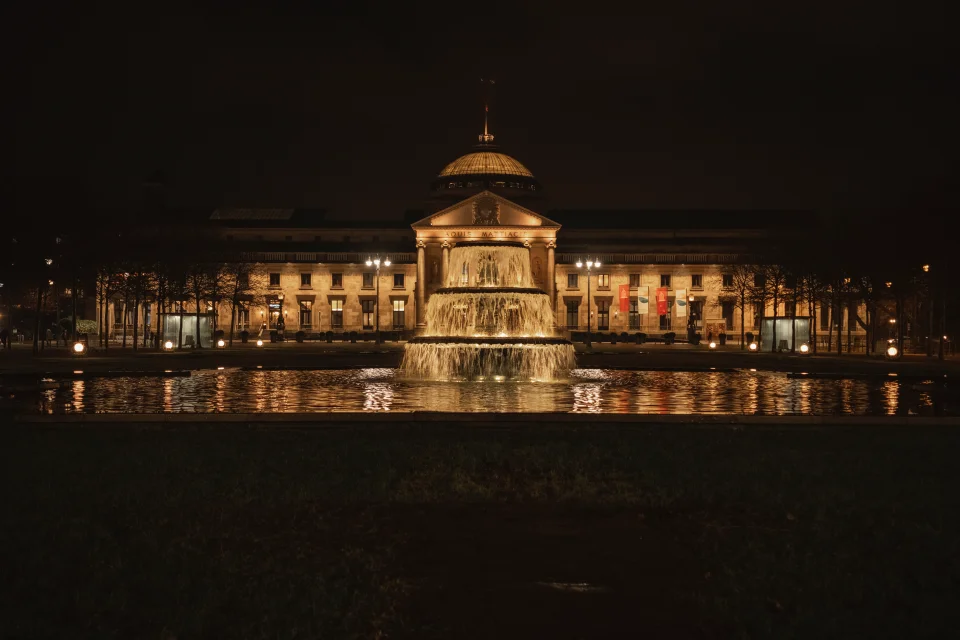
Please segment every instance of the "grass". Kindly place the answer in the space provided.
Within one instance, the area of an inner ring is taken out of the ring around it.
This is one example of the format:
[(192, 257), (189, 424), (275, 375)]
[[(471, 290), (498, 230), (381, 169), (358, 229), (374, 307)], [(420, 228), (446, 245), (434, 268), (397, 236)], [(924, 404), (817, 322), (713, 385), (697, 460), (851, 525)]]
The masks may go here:
[[(732, 429), (673, 426), (620, 429), (555, 428), (544, 424), (541, 429), (402, 428), (307, 431), (273, 429), (7, 428), (0, 449), (2, 520), (0, 618), (9, 637), (156, 638), (623, 637), (625, 629), (651, 637), (937, 637), (960, 623), (960, 511), (958, 503), (960, 432), (945, 428)], [(569, 593), (554, 584), (596, 584), (596, 593)]]

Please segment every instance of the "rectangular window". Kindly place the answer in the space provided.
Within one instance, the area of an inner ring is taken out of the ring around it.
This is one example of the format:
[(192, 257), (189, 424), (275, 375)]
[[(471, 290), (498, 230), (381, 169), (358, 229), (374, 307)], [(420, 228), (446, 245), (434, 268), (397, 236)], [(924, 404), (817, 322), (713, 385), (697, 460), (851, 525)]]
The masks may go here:
[(405, 285), (405, 274), (401, 273), (395, 273), (393, 280), (393, 289), (403, 289)]
[(734, 317), (735, 303), (732, 301), (721, 301), (721, 313), (725, 323), (725, 331), (732, 331), (734, 327)]
[(343, 289), (343, 273), (331, 273), (331, 288), (336, 289)]
[(691, 274), (691, 289), (703, 290), (703, 278), (702, 274)]
[(610, 285), (609, 280), (609, 274), (598, 274), (598, 289), (609, 289)]
[(300, 284), (301, 288), (311, 288), (312, 278), (312, 273), (300, 273)]
[(630, 273), (629, 276), (629, 287), (633, 289), (640, 287), (640, 273)]
[(828, 331), (830, 327), (830, 306), (826, 303), (821, 303), (819, 313), (820, 316), (819, 321), (819, 325), (820, 329), (824, 331)]
[(671, 274), (660, 274), (660, 287), (664, 287), (669, 288), (671, 285)]
[(244, 291), (250, 288), (249, 277), (249, 273), (239, 273), (237, 276), (237, 287), (240, 292)]
[(758, 274), (754, 274), (754, 287), (761, 288), (765, 286), (766, 282), (765, 274), (760, 273), (756, 273)]
[(274, 287), (280, 287), (280, 273), (269, 273), (269, 286)]
[(374, 314), (375, 300), (362, 300), (362, 321), (363, 329), (370, 330), (374, 328), (375, 320)]
[(598, 314), (597, 321), (597, 326), (598, 330), (609, 330), (609, 312), (610, 302), (606, 300), (597, 300), (597, 310)]
[(467, 263), (463, 263), (462, 266), (460, 276), (460, 286), (467, 286), (469, 281), (469, 274), (468, 267)]
[(575, 329), (579, 328), (579, 302), (566, 302), (566, 327), (569, 329)]
[(692, 325), (698, 328), (702, 328), (703, 312), (703, 301), (699, 300), (689, 301), (689, 320)]
[(575, 273), (568, 273), (567, 280), (567, 289), (579, 289), (579, 274)]
[(343, 300), (331, 300), (331, 325), (335, 328), (343, 328)]
[(394, 329), (403, 329), (405, 326), (405, 302), (402, 300), (393, 300), (393, 325)]
[(722, 288), (733, 288), (733, 274), (728, 273), (724, 273), (722, 276)]
[(370, 289), (374, 288), (374, 278), (375, 274), (372, 272), (364, 272), (362, 275), (362, 288), (366, 289)]
[(312, 329), (312, 301), (299, 301), (299, 324), (301, 329)]
[(236, 318), (237, 324), (236, 330), (241, 331), (249, 329), (250, 323), (250, 314), (249, 309), (242, 305), (237, 308), (237, 314)]
[(639, 330), (640, 328), (640, 317), (638, 311), (638, 302), (635, 298), (630, 302), (629, 317), (629, 328)]
[(671, 314), (668, 310), (668, 313), (664, 315), (659, 315), (659, 329), (663, 331), (669, 331), (671, 328)]

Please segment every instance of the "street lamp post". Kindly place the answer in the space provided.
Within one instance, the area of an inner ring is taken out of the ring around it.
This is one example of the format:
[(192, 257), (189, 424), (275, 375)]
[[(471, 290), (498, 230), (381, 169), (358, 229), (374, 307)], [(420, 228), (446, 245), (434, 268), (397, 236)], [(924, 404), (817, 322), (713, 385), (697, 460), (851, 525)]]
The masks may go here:
[[(591, 332), (591, 303), (590, 274), (593, 267), (600, 267), (600, 260), (593, 261), (588, 259), (586, 262), (587, 276), (587, 300), (588, 322), (587, 338), (586, 343), (588, 349), (592, 349)], [(575, 266), (580, 269), (584, 266), (584, 262), (578, 261)]]
[(383, 261), (378, 257), (366, 261), (366, 266), (371, 266), (375, 265), (376, 293), (375, 312), (375, 325), (376, 345), (381, 345), (380, 322), (379, 316), (380, 288), (380, 273), (381, 263), (384, 267), (388, 267), (392, 264), (388, 257)]

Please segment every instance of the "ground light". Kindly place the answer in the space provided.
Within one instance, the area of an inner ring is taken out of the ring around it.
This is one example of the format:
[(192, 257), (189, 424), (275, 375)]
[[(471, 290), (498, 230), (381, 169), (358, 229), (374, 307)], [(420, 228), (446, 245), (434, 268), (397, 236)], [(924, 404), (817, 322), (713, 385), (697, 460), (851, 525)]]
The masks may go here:
[(710, 349), (716, 349), (717, 345), (718, 344), (714, 341), (711, 341), (708, 346), (709, 346)]
[(889, 340), (888, 345), (885, 351), (885, 355), (887, 359), (899, 359), (900, 355), (899, 349), (896, 345), (894, 340)]
[(220, 348), (224, 348), (226, 345), (225, 341), (223, 339), (219, 339), (217, 342), (217, 347)]
[(810, 353), (810, 346), (806, 343), (802, 343), (799, 347), (799, 352), (804, 355), (806, 355)]
[(263, 343), (264, 344), (262, 339), (258, 339), (256, 343), (256, 346), (259, 347), (263, 347)]
[(759, 346), (757, 342), (750, 342), (748, 346), (749, 351), (755, 352), (758, 350), (758, 346)]
[(73, 351), (75, 355), (80, 356), (85, 354), (86, 348), (84, 344), (80, 342), (76, 342), (73, 346)]
[(172, 341), (168, 340), (166, 341), (165, 341), (163, 345), (163, 349), (167, 351), (172, 351), (174, 347), (174, 345)]

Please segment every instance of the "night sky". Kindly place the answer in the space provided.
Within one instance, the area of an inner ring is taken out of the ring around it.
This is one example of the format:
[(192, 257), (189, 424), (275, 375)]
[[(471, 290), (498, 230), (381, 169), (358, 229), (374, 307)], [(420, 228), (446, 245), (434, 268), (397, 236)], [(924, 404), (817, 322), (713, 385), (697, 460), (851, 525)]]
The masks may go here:
[(553, 208), (783, 208), (854, 209), (949, 206), (960, 201), (946, 170), (956, 151), (951, 122), (958, 112), (953, 46), (944, 14), (886, 10), (877, 3), (835, 3), (848, 8), (817, 13), (805, 7), (761, 13), (735, 2), (710, 3), (710, 10), (635, 4), (630, 15), (558, 15), (552, 3), (425, 5), (412, 15), (405, 6), (351, 4), (338, 15), (307, 10), (219, 15), (89, 14), (86, 4), (56, 11), (30, 3), (6, 19), (7, 86), (14, 86), (16, 197), (20, 215), (72, 206), (103, 215), (138, 202), (140, 180), (158, 170), (166, 173), (171, 206), (319, 207), (370, 219), (389, 217), (420, 205), (432, 178), (449, 161), (469, 150), (482, 128), (481, 76), (496, 78), (491, 128), (503, 150), (526, 164), (547, 188)]

